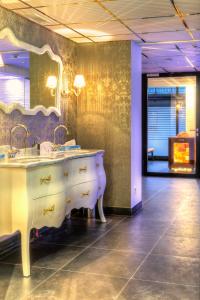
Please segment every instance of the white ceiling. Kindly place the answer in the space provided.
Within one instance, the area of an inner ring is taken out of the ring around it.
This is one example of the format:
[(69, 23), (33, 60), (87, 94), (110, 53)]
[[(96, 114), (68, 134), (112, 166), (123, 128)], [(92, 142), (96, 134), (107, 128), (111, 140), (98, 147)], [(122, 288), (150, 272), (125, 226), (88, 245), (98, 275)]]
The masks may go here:
[(196, 77), (194, 76), (184, 76), (180, 77), (166, 77), (152, 78), (148, 78), (148, 87), (184, 87), (189, 85), (190, 86), (195, 86), (196, 84)]
[(143, 53), (143, 73), (149, 73), (172, 72), (187, 72), (200, 71), (200, 0), (0, 0), (0, 5), (17, 13), (45, 27), (78, 43), (83, 43), (88, 42), (93, 43), (106, 41), (127, 40), (133, 40), (141, 45)]

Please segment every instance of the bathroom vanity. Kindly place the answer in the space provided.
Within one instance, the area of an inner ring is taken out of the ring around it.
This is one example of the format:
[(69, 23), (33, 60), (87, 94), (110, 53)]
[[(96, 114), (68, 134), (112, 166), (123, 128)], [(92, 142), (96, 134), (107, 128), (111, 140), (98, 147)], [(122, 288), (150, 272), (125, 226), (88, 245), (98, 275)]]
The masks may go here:
[[(105, 222), (102, 206), (103, 196), (106, 183), (106, 178), (103, 163), (103, 159), (104, 151), (80, 150), (78, 151), (65, 151), (62, 153), (51, 153), (47, 156), (20, 157), (5, 159), (0, 161), (0, 236), (10, 235), (20, 230), (21, 235), (22, 261), (24, 276), (30, 276), (30, 255), (29, 251), (30, 235), (31, 228), (39, 229), (45, 226), (52, 227), (59, 227), (64, 220), (65, 216), (69, 216), (72, 209), (81, 207), (93, 209), (98, 201), (99, 214), (102, 222)], [(23, 89), (22, 96), (17, 94), (18, 88), (14, 89), (11, 81), (9, 80), (10, 87), (7, 94), (1, 95), (0, 110), (5, 114), (9, 114), (17, 110), (21, 114), (25, 116), (35, 116), (35, 125), (40, 120), (38, 114), (39, 113), (47, 117), (53, 114), (58, 120), (61, 115), (60, 104), (63, 82), (63, 64), (60, 56), (54, 53), (49, 45), (44, 45), (40, 48), (34, 45), (26, 43), (18, 39), (10, 28), (4, 28), (0, 33), (0, 45), (15, 52), (18, 59), (22, 51), (27, 60), (27, 69), (20, 69), (15, 57), (11, 58), (13, 66), (8, 67), (1, 67), (1, 71), (11, 80), (14, 75), (22, 81), (26, 79), (27, 89), (30, 93), (25, 92), (25, 85), (23, 84)], [(9, 157), (15, 156), (22, 147), (25, 141), (25, 149), (27, 150), (28, 143), (26, 143), (30, 132), (36, 141), (45, 141), (47, 133), (43, 137), (41, 133), (43, 124), (38, 127), (36, 132), (30, 128), (24, 124), (20, 124), (12, 120), (13, 124), (1, 130), (5, 133), (10, 128), (10, 150), (8, 153)], [(56, 84), (53, 88), (49, 89), (42, 79), (45, 78), (47, 74), (56, 77)], [(25, 130), (25, 140), (23, 135), (19, 136), (14, 140), (12, 136), (16, 129), (21, 129)], [(55, 133), (58, 128), (62, 128), (66, 129), (66, 136), (69, 130), (63, 125), (58, 125), (54, 130), (54, 145), (55, 143)], [(11, 97), (9, 93), (10, 89), (15, 92), (15, 97)], [(16, 64), (18, 68), (17, 74), (13, 73), (16, 69)], [(6, 57), (3, 57), (6, 66)], [(32, 71), (34, 76), (29, 76)], [(3, 139), (7, 141), (6, 136)], [(33, 148), (31, 143), (29, 146)]]
[(68, 216), (73, 208), (79, 209), (81, 207), (93, 209), (98, 201), (98, 206), (100, 218), (102, 222), (106, 221), (104, 216), (102, 207), (104, 190), (106, 185), (106, 178), (103, 163), (103, 159), (104, 151), (80, 150), (76, 151), (68, 151), (63, 153), (61, 157), (42, 157), (38, 156), (27, 158), (26, 157), (7, 160), (0, 162), (0, 236), (11, 234), (17, 231), (21, 232), (21, 240), (22, 258), (23, 276), (30, 276), (30, 255), (29, 251), (30, 235), (31, 228), (39, 229), (45, 226), (52, 227), (59, 227), (67, 214)]

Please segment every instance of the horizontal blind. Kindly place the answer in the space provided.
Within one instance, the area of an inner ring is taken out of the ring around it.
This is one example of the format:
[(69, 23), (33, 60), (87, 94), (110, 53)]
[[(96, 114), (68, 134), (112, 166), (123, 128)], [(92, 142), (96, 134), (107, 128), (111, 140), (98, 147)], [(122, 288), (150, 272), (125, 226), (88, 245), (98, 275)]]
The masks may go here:
[(0, 79), (0, 101), (8, 105), (12, 103), (18, 103), (25, 107), (25, 108), (29, 108), (30, 106), (30, 81), (29, 79), (19, 78), (13, 78), (11, 79)]
[[(156, 156), (168, 156), (168, 138), (171, 137), (176, 136), (176, 109), (174, 106), (170, 107), (164, 106), (152, 106), (148, 107), (148, 147), (150, 148), (154, 148), (156, 152), (154, 152)], [(179, 132), (184, 131), (185, 131), (185, 108), (182, 108), (179, 112)]]

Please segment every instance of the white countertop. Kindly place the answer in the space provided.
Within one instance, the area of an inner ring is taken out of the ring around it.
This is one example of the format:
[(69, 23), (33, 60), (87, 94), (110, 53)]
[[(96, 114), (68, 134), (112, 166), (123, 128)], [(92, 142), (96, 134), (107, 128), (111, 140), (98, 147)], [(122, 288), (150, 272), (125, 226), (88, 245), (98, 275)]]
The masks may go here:
[(76, 150), (72, 150), (61, 152), (51, 152), (49, 155), (45, 156), (27, 156), (12, 158), (7, 158), (0, 160), (0, 168), (29, 168), (53, 164), (64, 161), (64, 160), (75, 159), (82, 157), (86, 157), (93, 156), (99, 154), (104, 153), (104, 150), (91, 150), (83, 149), (80, 149)]

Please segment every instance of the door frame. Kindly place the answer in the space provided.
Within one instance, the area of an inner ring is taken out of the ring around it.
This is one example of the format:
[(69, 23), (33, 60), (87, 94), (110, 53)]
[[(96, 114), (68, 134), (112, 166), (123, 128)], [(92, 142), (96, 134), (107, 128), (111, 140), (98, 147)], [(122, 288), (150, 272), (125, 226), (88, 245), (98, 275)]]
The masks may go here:
[[(200, 116), (200, 72), (182, 72), (180, 73), (172, 73), (150, 74), (143, 74), (142, 77), (142, 176), (152, 176), (167, 177), (190, 178), (200, 178)], [(186, 174), (166, 173), (152, 172), (148, 172), (147, 167), (147, 154), (148, 132), (148, 105), (147, 96), (148, 82), (148, 78), (171, 77), (185, 77), (187, 76), (196, 76), (196, 128), (199, 128), (199, 135), (196, 139), (196, 174)]]

